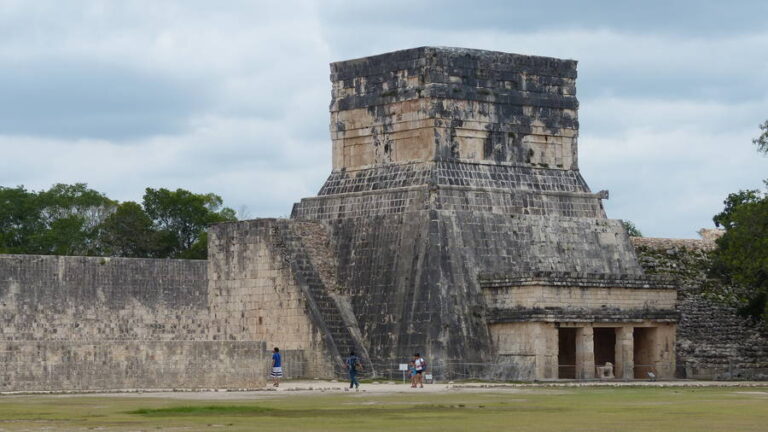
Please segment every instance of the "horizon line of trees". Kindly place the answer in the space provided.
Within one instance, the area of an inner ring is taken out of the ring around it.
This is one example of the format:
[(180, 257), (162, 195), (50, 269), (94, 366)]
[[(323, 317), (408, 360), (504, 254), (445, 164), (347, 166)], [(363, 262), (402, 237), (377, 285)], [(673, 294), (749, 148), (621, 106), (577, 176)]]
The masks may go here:
[(121, 202), (114, 200), (82, 183), (70, 184), (56, 184), (47, 190), (31, 191), (22, 186), (0, 188), (0, 253), (8, 254), (74, 255), (91, 256), (117, 256), (121, 257), (207, 259), (207, 228), (210, 224), (237, 220), (236, 211), (224, 206), (222, 198), (214, 193), (198, 194), (182, 189), (175, 190), (146, 188), (141, 203), (130, 201)]

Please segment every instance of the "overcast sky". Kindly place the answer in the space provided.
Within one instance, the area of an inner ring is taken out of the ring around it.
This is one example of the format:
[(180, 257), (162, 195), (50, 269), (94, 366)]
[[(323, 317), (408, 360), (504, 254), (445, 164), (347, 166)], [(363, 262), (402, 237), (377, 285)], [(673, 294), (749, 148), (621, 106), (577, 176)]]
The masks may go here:
[(289, 215), (293, 201), (316, 194), (330, 170), (330, 141), (328, 132), (329, 62), (424, 45), (455, 46), (577, 59), (579, 63), (578, 94), (580, 102), (580, 168), (593, 191), (608, 189), (612, 194), (606, 205), (609, 217), (632, 220), (648, 236), (695, 237), (697, 229), (708, 226), (728, 192), (759, 187), (768, 174), (768, 159), (757, 154), (750, 140), (759, 134), (758, 124), (768, 117), (768, 3), (764, 1), (639, 1), (635, 2), (531, 1), (280, 1), (88, 1), (0, 0), (0, 185), (42, 189), (58, 182), (84, 182), (118, 200), (140, 200), (145, 187), (185, 188), (197, 192), (213, 192), (223, 196), (226, 204), (252, 217)]

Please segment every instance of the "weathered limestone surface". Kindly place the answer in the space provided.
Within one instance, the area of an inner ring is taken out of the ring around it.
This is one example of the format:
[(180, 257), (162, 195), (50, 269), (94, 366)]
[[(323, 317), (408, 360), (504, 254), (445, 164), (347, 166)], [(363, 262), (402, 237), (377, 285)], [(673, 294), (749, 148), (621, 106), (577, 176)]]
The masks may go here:
[[(609, 370), (622, 379), (644, 378), (646, 373), (653, 371), (658, 378), (673, 378), (675, 370), (674, 345), (675, 325), (680, 315), (676, 312), (677, 293), (672, 279), (656, 276), (617, 275), (540, 272), (525, 275), (489, 276), (481, 277), (480, 282), (488, 309), (487, 317), (493, 338), (493, 344), (498, 356), (515, 371), (534, 371), (533, 375), (523, 376), (496, 374), (517, 379), (548, 379), (567, 378), (588, 379), (605, 376), (604, 371)], [(637, 369), (634, 359), (635, 350), (642, 355), (644, 362)], [(633, 338), (636, 332), (643, 332), (644, 337)], [(597, 338), (596, 331), (602, 334)]]
[(533, 376), (542, 379), (557, 379), (558, 373), (557, 344), (558, 346), (557, 334), (554, 324), (537, 322), (521, 322), (517, 323), (501, 323), (489, 325), (493, 347), (497, 347), (496, 351), (498, 367), (488, 372), (488, 376), (514, 380), (531, 380)]
[(359, 352), (369, 372), (390, 371), (417, 350), (428, 358), (438, 378), (471, 363), (479, 376), (512, 379), (595, 378), (596, 368), (611, 362), (617, 379), (682, 376), (766, 378), (768, 351), (766, 332), (737, 317), (732, 308), (717, 306), (704, 295), (708, 284), (703, 272), (711, 242), (640, 239), (630, 241), (620, 221), (608, 219), (601, 204), (607, 192), (592, 193), (577, 167), (578, 124), (575, 61), (464, 49), (424, 47), (332, 64), (331, 136), (333, 143), (333, 171), (316, 196), (295, 203), (290, 220), (262, 219), (215, 225), (209, 231), (209, 262), (0, 255), (0, 390), (31, 390), (175, 387), (252, 387), (263, 383), (271, 347), (280, 346), (288, 377), (336, 377), (344, 372), (342, 360), (351, 349)]
[(633, 248), (620, 222), (606, 218), (600, 200), (606, 196), (592, 193), (577, 169), (577, 101), (575, 95), (576, 61), (473, 50), (425, 47), (332, 64), (331, 134), (333, 141), (333, 171), (317, 197), (304, 199), (293, 207), (292, 220), (324, 223), (338, 266), (338, 288), (348, 296), (371, 358), (382, 367), (390, 367), (418, 350), (435, 362), (489, 362), (497, 360), (488, 324), (496, 312), (488, 308), (478, 279), (479, 275), (560, 272), (642, 276)]
[(575, 375), (577, 379), (590, 379), (595, 378), (594, 337), (594, 328), (590, 326), (576, 328), (576, 348), (575, 352), (576, 356), (576, 373)]
[(716, 247), (713, 240), (632, 238), (641, 263), (647, 273), (670, 275), (678, 281), (678, 308), (680, 316), (677, 338), (677, 375), (682, 378), (753, 379), (768, 379), (768, 329), (737, 315), (735, 308), (725, 305), (710, 297), (727, 288), (719, 285), (718, 281), (708, 279), (709, 253)]
[(673, 323), (679, 319), (679, 315), (675, 309), (677, 300), (676, 286), (670, 278), (627, 275), (619, 277), (603, 274), (589, 274), (541, 272), (536, 274), (499, 277), (495, 276), (480, 276), (480, 283), (488, 308), (487, 319), (489, 323), (538, 321), (549, 322), (583, 322), (642, 323), (651, 319), (656, 322)]
[(334, 377), (343, 370), (342, 359), (354, 348), (364, 356), (366, 351), (360, 342), (354, 315), (345, 311), (349, 307), (336, 282), (337, 262), (328, 249), (327, 233), (324, 226), (315, 223), (268, 219), (261, 219), (234, 223), (220, 224), (211, 228), (209, 234), (209, 270), (213, 319), (222, 323), (220, 331), (225, 339), (245, 338), (266, 341), (269, 347), (279, 346), (286, 357), (286, 367), (297, 369), (293, 376), (312, 377)]
[(632, 327), (621, 327), (616, 330), (616, 348), (615, 353), (616, 359), (615, 363), (614, 376), (623, 379), (634, 379), (634, 350), (635, 346)]
[(435, 160), (491, 161), (497, 163), (514, 163), (576, 169), (577, 101), (575, 95), (576, 61), (456, 48), (423, 47), (331, 64), (332, 97), (331, 110), (331, 128), (334, 169), (358, 169), (384, 163)]
[(216, 387), (249, 388), (263, 384), (263, 342), (244, 339), (238, 341), (222, 340), (217, 333), (217, 327), (208, 313), (208, 291), (205, 261), (97, 258), (44, 256), (0, 255), (0, 391), (145, 388), (183, 388)]
[(177, 340), (98, 340), (83, 342), (76, 339), (61, 340), (0, 341), (0, 379), (0, 391), (118, 390), (123, 389), (206, 389), (214, 388), (249, 389), (263, 387), (265, 374), (264, 362), (265, 348), (263, 343), (247, 341)]

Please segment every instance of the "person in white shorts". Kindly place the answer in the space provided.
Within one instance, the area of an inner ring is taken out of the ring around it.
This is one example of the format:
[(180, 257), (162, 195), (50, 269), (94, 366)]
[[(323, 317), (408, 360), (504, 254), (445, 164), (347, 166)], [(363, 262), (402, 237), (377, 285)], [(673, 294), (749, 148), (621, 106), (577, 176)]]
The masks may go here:
[(279, 348), (275, 347), (273, 351), (272, 360), (272, 366), (271, 377), (273, 381), (273, 386), (278, 388), (280, 379), (283, 375), (282, 368), (281, 354), (279, 352)]

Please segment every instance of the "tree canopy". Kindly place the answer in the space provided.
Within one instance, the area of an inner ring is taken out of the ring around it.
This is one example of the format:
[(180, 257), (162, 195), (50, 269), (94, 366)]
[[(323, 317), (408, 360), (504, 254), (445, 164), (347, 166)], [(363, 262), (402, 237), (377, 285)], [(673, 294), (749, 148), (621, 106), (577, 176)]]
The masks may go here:
[(0, 187), (0, 253), (77, 255), (203, 259), (207, 257), (207, 244), (206, 227), (212, 223), (236, 220), (236, 213), (231, 209), (223, 206), (222, 198), (214, 194), (197, 194), (183, 189), (171, 190), (146, 188), (142, 205), (131, 201), (120, 203), (95, 190), (88, 188), (86, 184), (79, 183), (73, 185), (57, 184), (46, 190), (37, 192), (28, 190), (21, 186), (13, 188)]
[(761, 135), (754, 139), (753, 142), (757, 147), (759, 152), (768, 154), (768, 120), (767, 120), (759, 126), (762, 132)]
[[(725, 229), (724, 235), (717, 240), (717, 248), (713, 255), (712, 272), (725, 281), (738, 287), (740, 310), (743, 315), (768, 321), (768, 188), (766, 191), (754, 190), (743, 190), (728, 195), (724, 202), (724, 209), (713, 218), (715, 225)], [(759, 151), (768, 153), (768, 120), (759, 127), (764, 133), (754, 141)]]
[(622, 221), (622, 223), (629, 237), (643, 237), (642, 233), (633, 222), (629, 221)]

